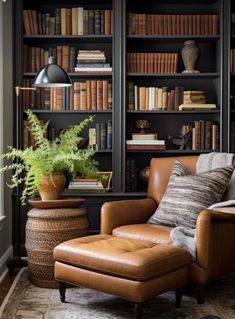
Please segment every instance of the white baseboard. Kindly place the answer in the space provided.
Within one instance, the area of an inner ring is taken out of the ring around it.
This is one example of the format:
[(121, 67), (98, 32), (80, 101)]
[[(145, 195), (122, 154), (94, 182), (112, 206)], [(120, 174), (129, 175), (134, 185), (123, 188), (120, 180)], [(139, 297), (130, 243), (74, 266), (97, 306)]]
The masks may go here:
[(2, 270), (2, 273), (0, 273), (0, 284), (8, 271), (7, 266), (7, 264), (6, 266), (8, 260), (12, 257), (13, 253), (13, 249), (12, 246), (10, 246), (1, 257), (0, 260), (0, 270)]

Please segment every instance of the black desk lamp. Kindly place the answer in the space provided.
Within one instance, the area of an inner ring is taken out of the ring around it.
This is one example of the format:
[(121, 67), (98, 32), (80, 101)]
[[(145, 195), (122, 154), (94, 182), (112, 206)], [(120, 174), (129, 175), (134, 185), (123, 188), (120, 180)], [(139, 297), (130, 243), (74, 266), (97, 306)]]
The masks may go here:
[(35, 79), (33, 86), (38, 87), (67, 87), (71, 86), (72, 84), (71, 80), (67, 73), (60, 66), (55, 63), (55, 60), (53, 56), (50, 56), (48, 62), (48, 63), (37, 75)]
[[(21, 116), (22, 112), (20, 102), (20, 92), (28, 90), (36, 90), (37, 87), (46, 88), (71, 87), (72, 83), (70, 78), (63, 68), (56, 64), (53, 56), (50, 56), (47, 65), (36, 75), (33, 87), (25, 87), (17, 86), (15, 87), (16, 99), (16, 147), (18, 150), (21, 145), (21, 135), (19, 131), (19, 125), (21, 122)], [(26, 261), (21, 259), (21, 222), (20, 213), (21, 215), (20, 206), (20, 186), (18, 186), (16, 190), (16, 217), (14, 225), (15, 227), (16, 241), (16, 248), (14, 252), (14, 258), (8, 262), (8, 267), (11, 272), (16, 267), (23, 267), (27, 265)]]

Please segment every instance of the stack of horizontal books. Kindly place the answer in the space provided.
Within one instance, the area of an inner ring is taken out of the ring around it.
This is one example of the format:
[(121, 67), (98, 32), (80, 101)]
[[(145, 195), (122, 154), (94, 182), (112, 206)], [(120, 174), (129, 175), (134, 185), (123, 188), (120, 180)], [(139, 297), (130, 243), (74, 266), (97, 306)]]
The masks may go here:
[(126, 140), (127, 150), (165, 150), (165, 140), (158, 140), (157, 137), (158, 139), (157, 133), (143, 133), (145, 134), (137, 133), (133, 133), (132, 135), (132, 139), (130, 140)]
[(206, 99), (205, 92), (203, 91), (184, 91), (183, 94), (183, 104), (179, 105), (179, 110), (211, 110), (216, 109), (216, 104), (212, 104), (206, 103)]
[(68, 187), (68, 190), (75, 190), (87, 192), (103, 192), (105, 191), (103, 185), (101, 181), (97, 179), (77, 178), (76, 178), (71, 182), (70, 183)]
[(104, 51), (98, 50), (79, 50), (77, 56), (77, 63), (75, 68), (75, 72), (86, 73), (98, 73), (96, 72), (108, 74), (112, 72), (112, 68), (109, 63), (106, 63), (106, 57)]

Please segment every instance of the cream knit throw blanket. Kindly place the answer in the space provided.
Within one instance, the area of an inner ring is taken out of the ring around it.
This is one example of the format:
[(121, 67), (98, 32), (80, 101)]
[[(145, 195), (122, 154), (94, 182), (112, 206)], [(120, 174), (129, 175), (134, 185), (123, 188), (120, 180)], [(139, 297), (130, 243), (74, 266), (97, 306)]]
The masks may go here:
[[(202, 154), (200, 155), (196, 164), (196, 174), (213, 169), (230, 165), (233, 163), (234, 154), (228, 153), (221, 153), (213, 152), (208, 154)], [(170, 235), (174, 245), (185, 248), (188, 250), (194, 260), (196, 259), (196, 233), (195, 229), (191, 229), (186, 227), (180, 226), (173, 228)], [(223, 207), (228, 206), (235, 206), (235, 171), (231, 178), (230, 182), (221, 202), (213, 204), (209, 208)]]

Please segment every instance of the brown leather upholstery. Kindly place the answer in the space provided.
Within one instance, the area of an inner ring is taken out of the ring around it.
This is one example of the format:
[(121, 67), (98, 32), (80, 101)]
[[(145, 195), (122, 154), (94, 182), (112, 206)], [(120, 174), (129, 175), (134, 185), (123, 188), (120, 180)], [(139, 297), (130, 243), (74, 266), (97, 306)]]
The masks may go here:
[(198, 156), (183, 156), (179, 157), (171, 157), (153, 158), (151, 159), (149, 179), (148, 190), (148, 196), (152, 198), (159, 204), (166, 190), (169, 178), (170, 177), (173, 166), (174, 163), (176, 159), (183, 163), (183, 164), (189, 168), (192, 173), (195, 173), (196, 163)]
[[(183, 249), (177, 248), (170, 245), (157, 245), (151, 241), (122, 238), (118, 238), (110, 235), (96, 235), (70, 240), (59, 245), (55, 248), (54, 255), (55, 259), (60, 262), (65, 262), (70, 265), (83, 268), (97, 272), (134, 280), (143, 281), (148, 280), (173, 271), (185, 266), (189, 263), (190, 257)], [(173, 258), (175, 262), (171, 262)]]
[(70, 240), (59, 245), (54, 249), (55, 267), (55, 278), (60, 281), (83, 286), (109, 293), (138, 302), (142, 302), (160, 293), (186, 285), (188, 278), (188, 266), (190, 259), (190, 255), (184, 250), (170, 245), (156, 244), (150, 241), (115, 237), (110, 235), (96, 235)]
[[(195, 283), (200, 287), (220, 274), (235, 270), (235, 214), (227, 213), (220, 211), (206, 209), (199, 214), (196, 227), (196, 244), (197, 254), (196, 261), (191, 261), (189, 267), (187, 265), (190, 259), (188, 252), (181, 248), (177, 248), (172, 245), (170, 237), (171, 228), (167, 226), (146, 224), (148, 220), (155, 211), (166, 189), (174, 162), (177, 158), (188, 167), (194, 173), (198, 156), (184, 156), (182, 157), (154, 158), (151, 160), (148, 198), (137, 200), (124, 200), (105, 203), (101, 210), (101, 235), (81, 238), (66, 242), (56, 247), (54, 251), (55, 262), (55, 276), (57, 280), (87, 287), (109, 293), (138, 302), (142, 302), (162, 292), (182, 286), (189, 280)], [(199, 296), (197, 300), (201, 303), (204, 299)]]
[(156, 225), (150, 224), (144, 223), (146, 224), (135, 224), (117, 227), (112, 232), (114, 236), (126, 238), (131, 238), (141, 240), (147, 240), (157, 244), (168, 244), (172, 243), (170, 236), (171, 227)]
[[(163, 226), (155, 226), (153, 236), (153, 230), (148, 230), (145, 227), (141, 236), (140, 231), (143, 226), (154, 212), (166, 189), (174, 162), (177, 159), (183, 163), (193, 172), (195, 172), (196, 166), (197, 156), (183, 156), (179, 157), (155, 158), (151, 159), (148, 193), (149, 199), (141, 199), (133, 202), (128, 200), (119, 202), (109, 202), (109, 205), (103, 205), (102, 210), (102, 220), (101, 224), (106, 226), (101, 228), (101, 232), (105, 233), (108, 229), (108, 233), (129, 238), (133, 238), (154, 240), (156, 242), (163, 240)], [(234, 214), (227, 214), (223, 212), (212, 210), (205, 210), (199, 214), (196, 227), (196, 243), (197, 255), (196, 262), (191, 261), (190, 268), (190, 281), (200, 284), (205, 284), (212, 279), (221, 274), (235, 270), (235, 207)], [(123, 226), (126, 218), (126, 224), (141, 224), (136, 226)], [(150, 198), (155, 202), (155, 206), (150, 202)], [(108, 222), (112, 217), (112, 221), (110, 227)], [(116, 225), (111, 232), (112, 225)], [(166, 231), (165, 236), (169, 238)]]

